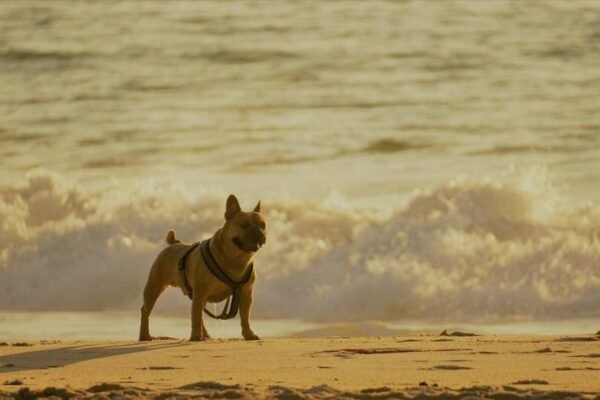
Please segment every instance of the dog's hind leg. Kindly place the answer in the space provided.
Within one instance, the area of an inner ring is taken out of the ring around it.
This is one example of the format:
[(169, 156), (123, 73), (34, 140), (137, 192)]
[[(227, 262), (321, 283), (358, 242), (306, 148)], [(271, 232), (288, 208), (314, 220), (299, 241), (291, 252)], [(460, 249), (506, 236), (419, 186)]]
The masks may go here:
[(161, 285), (156, 283), (149, 280), (144, 290), (144, 303), (141, 309), (141, 320), (139, 340), (142, 341), (148, 341), (152, 340), (149, 330), (149, 317), (152, 310), (158, 298), (167, 286), (165, 285)]

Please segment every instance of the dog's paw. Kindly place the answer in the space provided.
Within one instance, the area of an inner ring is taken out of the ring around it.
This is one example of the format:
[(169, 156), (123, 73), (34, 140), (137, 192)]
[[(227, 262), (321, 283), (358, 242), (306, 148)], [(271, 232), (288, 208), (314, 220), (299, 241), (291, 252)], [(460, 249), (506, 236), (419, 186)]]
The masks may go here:
[(202, 335), (204, 339), (204, 340), (208, 340), (212, 338), (211, 337), (208, 333), (206, 329), (203, 329), (202, 331)]
[(260, 337), (253, 332), (247, 332), (242, 334), (245, 340), (260, 340)]
[(205, 341), (206, 339), (205, 337), (201, 336), (191, 336), (189, 340), (189, 341), (193, 342), (200, 341)]
[(146, 336), (141, 336), (139, 337), (139, 341), (150, 341), (154, 340), (154, 337), (153, 337), (149, 335), (144, 335)]

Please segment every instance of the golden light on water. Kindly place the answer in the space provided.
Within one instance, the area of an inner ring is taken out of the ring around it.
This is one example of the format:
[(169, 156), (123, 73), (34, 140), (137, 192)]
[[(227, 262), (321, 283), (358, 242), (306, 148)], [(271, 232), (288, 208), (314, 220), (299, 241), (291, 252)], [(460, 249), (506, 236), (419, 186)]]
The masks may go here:
[[(235, 192), (246, 209), (262, 198), (270, 228), (269, 244), (257, 259), (264, 280), (255, 304), (258, 318), (348, 321), (365, 320), (401, 321), (422, 320), (501, 324), (516, 321), (586, 319), (600, 316), (600, 210), (598, 206), (600, 162), (599, 63), (600, 3), (588, 1), (552, 2), (491, 1), (363, 2), (229, 2), (207, 1), (144, 2), (126, 1), (78, 2), (58, 1), (3, 2), (0, 7), (0, 155), (3, 159), (0, 180), (0, 311), (86, 312), (137, 310), (146, 272), (168, 229), (174, 228), (188, 242), (208, 236), (221, 224), (225, 197)], [(159, 314), (187, 315), (187, 300), (173, 291), (159, 305)], [(106, 284), (113, 276), (120, 276), (116, 286)]]

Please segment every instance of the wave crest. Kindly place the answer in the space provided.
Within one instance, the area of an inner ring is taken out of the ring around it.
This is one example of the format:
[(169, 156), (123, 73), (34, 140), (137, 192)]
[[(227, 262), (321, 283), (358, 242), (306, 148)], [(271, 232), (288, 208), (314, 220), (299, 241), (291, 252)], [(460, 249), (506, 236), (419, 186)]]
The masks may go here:
[[(369, 319), (438, 318), (490, 320), (513, 318), (553, 318), (600, 315), (600, 208), (596, 205), (574, 206), (564, 199), (543, 171), (514, 172), (503, 179), (483, 181), (451, 181), (427, 193), (416, 193), (404, 207), (390, 206), (391, 213), (383, 218), (371, 210), (359, 209), (332, 201), (324, 205), (270, 201), (264, 203), (269, 227), (269, 243), (256, 258), (260, 275), (255, 296), (255, 314), (259, 317), (282, 317), (337, 320)], [(211, 235), (222, 222), (225, 194), (205, 190), (195, 193), (178, 186), (158, 187), (150, 184), (133, 187), (115, 185), (99, 192), (87, 191), (55, 174), (40, 171), (30, 174), (22, 184), (0, 189), (0, 293), (0, 308), (11, 310), (77, 310), (138, 309), (149, 266), (162, 245), (165, 231), (175, 227), (179, 237), (192, 241)], [(175, 292), (159, 300), (160, 309), (187, 314), (189, 305), (184, 297)]]

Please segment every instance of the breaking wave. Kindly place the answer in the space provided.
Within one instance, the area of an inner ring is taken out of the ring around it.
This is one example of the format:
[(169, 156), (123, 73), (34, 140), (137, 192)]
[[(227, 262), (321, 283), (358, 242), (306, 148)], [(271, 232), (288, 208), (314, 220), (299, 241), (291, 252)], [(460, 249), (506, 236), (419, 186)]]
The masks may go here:
[[(320, 204), (262, 199), (269, 227), (269, 242), (257, 257), (258, 279), (254, 314), (258, 317), (282, 317), (327, 320), (438, 318), (469, 320), (535, 319), (600, 316), (600, 207), (594, 204), (574, 205), (562, 196), (543, 170), (512, 172), (494, 181), (453, 180), (431, 191), (414, 194), (406, 204), (390, 204), (387, 211), (359, 209), (332, 198)], [(176, 228), (178, 236), (191, 242), (211, 235), (222, 222), (225, 194), (204, 190), (192, 193), (184, 187), (131, 186), (116, 184), (100, 191), (87, 190), (58, 175), (37, 170), (20, 183), (0, 189), (0, 310), (137, 310), (141, 304), (141, 293), (151, 262), (162, 246), (166, 230)], [(189, 313), (189, 300), (173, 289), (159, 300), (158, 311)], [(241, 199), (243, 203), (259, 199)]]

